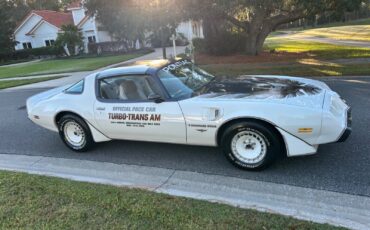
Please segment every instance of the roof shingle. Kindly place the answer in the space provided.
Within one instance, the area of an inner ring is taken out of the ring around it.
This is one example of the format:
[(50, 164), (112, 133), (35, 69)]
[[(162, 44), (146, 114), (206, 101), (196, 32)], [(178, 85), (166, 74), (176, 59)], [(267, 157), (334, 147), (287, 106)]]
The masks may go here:
[(40, 16), (47, 22), (59, 28), (63, 25), (73, 24), (73, 17), (71, 13), (58, 12), (49, 10), (34, 10), (32, 12)]

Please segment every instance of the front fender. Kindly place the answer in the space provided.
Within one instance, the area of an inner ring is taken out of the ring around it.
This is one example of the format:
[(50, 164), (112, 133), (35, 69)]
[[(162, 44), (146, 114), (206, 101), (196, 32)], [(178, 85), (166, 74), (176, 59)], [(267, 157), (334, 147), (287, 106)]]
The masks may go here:
[[(246, 109), (240, 109), (240, 105), (236, 110), (231, 107), (227, 107), (223, 109), (224, 116), (219, 120), (219, 127), (221, 127), (229, 122), (233, 120), (244, 118), (250, 118), (264, 121), (276, 127), (305, 142), (310, 145), (316, 145), (321, 132), (322, 112), (321, 110), (316, 110), (303, 107), (291, 106), (286, 105), (266, 104), (265, 105), (249, 103), (245, 105)], [(306, 131), (310, 129), (310, 132)]]

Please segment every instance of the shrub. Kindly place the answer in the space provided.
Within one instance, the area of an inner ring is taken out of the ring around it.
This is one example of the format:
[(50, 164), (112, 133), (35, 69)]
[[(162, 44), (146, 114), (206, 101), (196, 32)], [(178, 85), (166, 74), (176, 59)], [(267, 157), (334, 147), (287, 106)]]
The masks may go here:
[(245, 38), (241, 35), (240, 34), (236, 34), (226, 31), (220, 33), (217, 37), (211, 37), (203, 39), (198, 39), (200, 38), (193, 39), (193, 44), (195, 48), (196, 52), (203, 53), (205, 53), (213, 55), (225, 55), (237, 53), (241, 50), (242, 50), (241, 47), (243, 47)]
[[(153, 48), (161, 48), (162, 46), (161, 38), (160, 37), (158, 33), (154, 33), (150, 35), (148, 39), (149, 42)], [(189, 41), (183, 33), (178, 33), (177, 36), (175, 43), (178, 46), (187, 46), (189, 43)], [(173, 43), (171, 39), (170, 38), (172, 37), (168, 37), (167, 39), (166, 37), (165, 46), (168, 47), (172, 47), (173, 45)]]
[[(162, 47), (162, 43), (160, 37), (155, 34), (152, 34), (148, 39), (149, 42), (153, 48), (160, 48)], [(170, 38), (167, 38), (165, 42), (165, 46), (167, 47), (172, 46), (172, 41), (171, 43)]]
[(183, 33), (178, 33), (176, 41), (175, 41), (177, 46), (187, 46), (189, 43), (188, 39), (187, 39)]
[(207, 53), (208, 49), (207, 47), (207, 43), (205, 39), (199, 38), (194, 38), (193, 41), (193, 45), (196, 52), (203, 53)]
[(94, 43), (90, 43), (88, 46), (89, 53), (94, 54), (114, 53), (125, 53), (129, 51), (127, 47), (127, 46), (126, 42), (122, 42), (116, 41), (118, 42), (108, 42)]

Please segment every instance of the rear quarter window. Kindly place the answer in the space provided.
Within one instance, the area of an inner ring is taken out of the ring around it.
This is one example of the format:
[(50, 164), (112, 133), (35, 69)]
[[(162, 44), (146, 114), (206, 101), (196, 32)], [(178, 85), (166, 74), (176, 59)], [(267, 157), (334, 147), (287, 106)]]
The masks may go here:
[(84, 88), (84, 80), (82, 80), (77, 83), (73, 85), (65, 90), (65, 93), (72, 94), (81, 94), (83, 92)]

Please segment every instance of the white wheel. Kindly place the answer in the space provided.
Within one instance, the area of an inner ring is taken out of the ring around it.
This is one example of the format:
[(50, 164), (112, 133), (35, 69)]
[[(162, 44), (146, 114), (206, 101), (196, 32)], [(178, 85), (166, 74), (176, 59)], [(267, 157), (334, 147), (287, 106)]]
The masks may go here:
[(85, 133), (83, 129), (79, 124), (74, 121), (69, 121), (65, 123), (63, 130), (66, 141), (73, 146), (77, 148), (84, 146), (84, 145), (86, 141), (86, 137)]
[(84, 152), (90, 149), (95, 144), (88, 126), (84, 120), (72, 114), (67, 114), (62, 117), (58, 122), (59, 132), (60, 137), (66, 145), (68, 147), (74, 151), (80, 152)]
[(271, 126), (262, 122), (254, 121), (242, 121), (229, 126), (224, 132), (222, 136), (221, 143), (224, 152), (228, 160), (236, 166), (243, 169), (250, 170), (260, 170), (265, 168), (272, 163), (281, 152), (282, 150), (282, 143), (278, 132)]
[(255, 132), (249, 131), (243, 131), (236, 134), (232, 140), (231, 144), (231, 148), (234, 155), (241, 161), (248, 164), (254, 164), (258, 163), (263, 160), (266, 155), (267, 149), (266, 143), (261, 135)]

